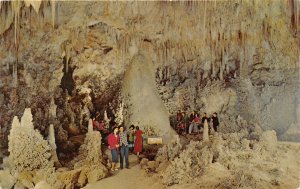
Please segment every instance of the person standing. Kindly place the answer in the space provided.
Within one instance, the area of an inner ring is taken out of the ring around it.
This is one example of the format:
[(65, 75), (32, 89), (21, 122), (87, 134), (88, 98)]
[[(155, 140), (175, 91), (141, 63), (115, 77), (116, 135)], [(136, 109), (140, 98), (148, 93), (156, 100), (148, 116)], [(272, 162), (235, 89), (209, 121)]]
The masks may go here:
[(111, 150), (112, 160), (112, 164), (111, 171), (114, 171), (119, 169), (115, 168), (116, 164), (118, 161), (118, 155), (117, 150), (119, 147), (119, 137), (117, 133), (118, 131), (118, 127), (114, 127), (112, 131), (113, 131), (110, 135), (109, 133), (108, 139), (109, 149)]
[(198, 115), (199, 114), (195, 114), (195, 116), (192, 122), (189, 127), (189, 134), (191, 134), (193, 132), (198, 133), (199, 129), (198, 130), (198, 126), (200, 123), (200, 119)]
[(200, 118), (198, 113), (196, 113), (194, 120), (194, 132), (199, 133), (200, 129), (201, 128), (199, 128), (201, 123)]
[(193, 110), (189, 117), (189, 121), (190, 121), (188, 133), (191, 134), (194, 129), (194, 120), (196, 116), (195, 110), (194, 112)]
[(194, 122), (193, 121), (196, 115), (196, 112), (194, 111), (193, 110), (189, 117), (190, 118), (190, 122)]
[(212, 118), (213, 127), (215, 132), (217, 132), (217, 130), (219, 126), (219, 120), (217, 116), (217, 114), (218, 113), (214, 112)]
[(133, 153), (134, 141), (134, 134), (135, 136), (134, 127), (135, 129), (134, 125), (131, 125), (129, 128), (129, 138), (128, 136), (129, 150), (132, 154)]
[(182, 113), (182, 117), (185, 130), (184, 129), (185, 133), (188, 133), (188, 129), (187, 124), (188, 126), (189, 116), (186, 114), (187, 113), (183, 111)]
[(178, 123), (182, 121), (182, 114), (180, 110), (178, 110), (176, 117), (177, 124)]
[(207, 117), (207, 113), (204, 113), (202, 118), (201, 123), (204, 124), (205, 120), (209, 123), (209, 118)]
[(143, 140), (142, 136), (143, 132), (139, 129), (139, 126), (136, 126), (135, 136), (136, 140), (135, 138), (134, 149), (134, 151), (137, 155), (139, 158), (139, 155), (142, 151), (143, 144)]
[(120, 168), (123, 169), (124, 157), (125, 159), (125, 168), (129, 169), (129, 163), (128, 159), (129, 151), (127, 137), (127, 131), (124, 131), (124, 127), (121, 125), (120, 127), (119, 125), (119, 130), (120, 146)]

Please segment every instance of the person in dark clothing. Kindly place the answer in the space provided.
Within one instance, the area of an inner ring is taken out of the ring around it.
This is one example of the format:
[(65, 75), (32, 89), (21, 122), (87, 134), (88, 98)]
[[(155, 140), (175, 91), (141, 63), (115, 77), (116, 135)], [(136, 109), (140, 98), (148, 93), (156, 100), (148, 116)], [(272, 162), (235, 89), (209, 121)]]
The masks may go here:
[(215, 132), (217, 132), (217, 130), (219, 126), (219, 121), (217, 115), (216, 111), (215, 113), (214, 111), (212, 118), (213, 127)]
[(135, 126), (133, 125), (132, 124), (129, 128), (129, 135), (128, 133), (129, 137), (128, 135), (129, 150), (132, 154), (133, 153), (134, 145), (135, 130), (134, 132)]
[(193, 112), (189, 115), (189, 120), (188, 118), (189, 122), (189, 123), (186, 124), (189, 125), (187, 128), (188, 128), (187, 131), (190, 135), (189, 130), (190, 132), (190, 127), (192, 124), (193, 126), (193, 122), (196, 116), (196, 112), (195, 111), (191, 111)]
[(182, 121), (182, 114), (180, 110), (178, 110), (176, 117), (177, 124), (178, 123)]
[(190, 122), (191, 122), (195, 119), (196, 115), (195, 111), (193, 111), (190, 115)]
[(208, 118), (206, 113), (204, 113), (202, 118), (201, 122), (203, 125), (206, 119), (209, 124), (209, 118)]
[(205, 120), (207, 120), (208, 124), (210, 120), (206, 113), (204, 113), (201, 120), (201, 124), (199, 126), (201, 127), (198, 129), (203, 128), (204, 128), (204, 124)]

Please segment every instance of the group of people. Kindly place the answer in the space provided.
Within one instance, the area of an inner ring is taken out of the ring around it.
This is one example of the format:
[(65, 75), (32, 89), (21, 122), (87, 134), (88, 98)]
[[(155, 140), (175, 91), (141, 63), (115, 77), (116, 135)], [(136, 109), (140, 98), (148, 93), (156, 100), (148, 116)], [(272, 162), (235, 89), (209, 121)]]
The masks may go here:
[(188, 116), (187, 117), (186, 113), (179, 110), (178, 111), (176, 115), (176, 128), (178, 132), (182, 133), (186, 133), (190, 134), (195, 133), (199, 133), (201, 129), (203, 129), (205, 121), (206, 123), (207, 121), (209, 128), (209, 132), (213, 131), (211, 130), (213, 129), (216, 133), (218, 130), (219, 124), (219, 120), (216, 112), (215, 112), (210, 116), (207, 115), (207, 113), (204, 113), (201, 117), (196, 111), (192, 111), (192, 113)]
[[(103, 143), (108, 142), (108, 148), (110, 149), (112, 158), (112, 162), (111, 171), (119, 170), (115, 167), (117, 162), (120, 158), (120, 168), (123, 169), (125, 160), (125, 168), (129, 169), (129, 152), (134, 153), (139, 157), (140, 153), (142, 152), (143, 146), (143, 133), (138, 126), (131, 125), (127, 131), (123, 125), (119, 126), (115, 123), (108, 127), (105, 124), (103, 120), (98, 121), (96, 116), (93, 120), (93, 124), (94, 130), (98, 130), (101, 134)], [(186, 133), (190, 134), (195, 133), (199, 133), (204, 126), (206, 121), (209, 127), (209, 133), (212, 129), (217, 133), (219, 125), (219, 121), (216, 111), (210, 117), (205, 113), (201, 116), (194, 110), (189, 116), (183, 111), (179, 110), (176, 115), (176, 130), (181, 133)], [(110, 134), (109, 130), (113, 131)]]
[(112, 132), (108, 136), (108, 141), (109, 149), (111, 150), (112, 160), (112, 164), (111, 171), (119, 170), (116, 168), (116, 164), (118, 161), (118, 150), (120, 153), (120, 168), (123, 169), (124, 161), (125, 159), (125, 168), (129, 169), (129, 159), (128, 161), (129, 151), (135, 153), (139, 157), (140, 153), (142, 152), (143, 144), (143, 136), (142, 138), (143, 132), (139, 128), (139, 126), (130, 125), (129, 130), (125, 130), (124, 126), (122, 125), (118, 127), (116, 127), (116, 126), (112, 128)]
[(101, 136), (101, 140), (103, 141), (101, 141), (104, 145), (106, 142), (106, 140), (105, 140), (108, 135), (110, 132), (109, 133), (109, 128), (108, 128), (103, 120), (99, 120), (94, 117), (92, 120), (93, 126), (93, 130), (98, 131), (100, 132)]

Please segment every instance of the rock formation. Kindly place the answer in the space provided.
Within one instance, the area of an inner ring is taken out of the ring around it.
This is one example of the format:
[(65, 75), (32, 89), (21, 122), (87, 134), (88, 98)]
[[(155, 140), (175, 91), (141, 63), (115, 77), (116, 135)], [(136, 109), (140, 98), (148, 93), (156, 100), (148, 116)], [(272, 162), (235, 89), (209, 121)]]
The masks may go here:
[(15, 175), (16, 176), (23, 171), (32, 171), (36, 169), (41, 169), (54, 166), (52, 161), (50, 161), (51, 155), (51, 148), (47, 141), (43, 139), (42, 135), (41, 135), (37, 129), (36, 131), (33, 127), (31, 111), (30, 109), (25, 109), (24, 113), (21, 119), (21, 124), (16, 116), (15, 116), (12, 124), (12, 128), (10, 132), (9, 139), (9, 149), (8, 149), (10, 153), (9, 158), (9, 164), (10, 168)]
[(203, 125), (204, 129), (203, 130), (203, 141), (208, 141), (209, 139), (209, 138), (208, 134), (209, 130), (208, 126), (209, 128), (208, 123), (206, 119)]
[[(23, 186), (30, 188), (34, 187), (35, 178), (37, 179), (47, 180), (54, 171), (54, 163), (51, 159), (51, 147), (48, 142), (49, 141), (44, 140), (42, 136), (38, 130), (34, 129), (32, 119), (31, 108), (26, 108), (20, 122), (17, 116), (14, 117), (9, 137), (9, 149), (8, 168), (10, 172), (15, 179), (14, 181), (19, 183)], [(35, 174), (40, 175), (36, 178)]]
[[(100, 136), (88, 128), (89, 120), (97, 112), (104, 117), (107, 127), (112, 121), (124, 122), (126, 127), (132, 124), (139, 125), (150, 135), (164, 135), (168, 144), (159, 151), (158, 163), (150, 161), (146, 163), (152, 173), (156, 166), (158, 172), (167, 170), (163, 179), (165, 184), (170, 185), (180, 182), (189, 182), (195, 174), (204, 180), (209, 180), (209, 175), (215, 175), (207, 167), (230, 176), (225, 178), (219, 175), (220, 185), (198, 185), (204, 188), (214, 187), (219, 188), (250, 187), (255, 188), (293, 187), (296, 179), (283, 176), (287, 169), (295, 170), (285, 164), (283, 155), (285, 150), (292, 156), (289, 147), (274, 145), (276, 140), (299, 141), (300, 137), (299, 99), (300, 75), (299, 69), (300, 11), (298, 0), (278, 1), (274, 0), (232, 1), (172, 1), (146, 2), (72, 1), (28, 1), (0, 1), (0, 164), (3, 156), (9, 156), (9, 163), (13, 170), (8, 178), (20, 186), (35, 187), (46, 187), (47, 183), (56, 188), (84, 186), (88, 182), (103, 178), (106, 174), (106, 167), (101, 163), (91, 165), (96, 161), (102, 162), (99, 152), (95, 150), (101, 147)], [(193, 109), (203, 113), (217, 112), (220, 119), (219, 131), (224, 134), (215, 133), (206, 143), (196, 142), (187, 146), (178, 141), (173, 143), (170, 136), (175, 133), (170, 126), (177, 110), (184, 110), (188, 115)], [(55, 170), (52, 162), (58, 160), (64, 165), (70, 165), (68, 169)], [(278, 169), (273, 164), (283, 163), (284, 170)], [(247, 168), (247, 159), (252, 159), (253, 167)], [(25, 147), (28, 153), (21, 153), (20, 147)], [(278, 155), (278, 159), (269, 156), (271, 150), (273, 154)], [(54, 135), (57, 154), (57, 159), (54, 153)], [(253, 177), (246, 169), (259, 174)], [(48, 136), (52, 137), (50, 144), (44, 139)], [(76, 142), (73, 137), (82, 138), (81, 142)], [(90, 154), (94, 159), (88, 159), (84, 153)], [(20, 124), (18, 118), (24, 113)], [(259, 175), (263, 183), (257, 182)], [(270, 177), (264, 178), (265, 171)], [(80, 147), (85, 136), (84, 146)], [(289, 180), (290, 185), (282, 180)], [(165, 159), (172, 162), (170, 166)], [(31, 112), (25, 108), (31, 107)], [(10, 187), (10, 182), (4, 185)], [(187, 173), (185, 177), (180, 174)]]
[[(155, 162), (156, 165), (153, 172), (157, 172), (162, 178), (165, 185), (183, 184), (190, 183), (186, 186), (194, 186), (198, 188), (219, 188), (217, 189), (241, 187), (248, 188), (258, 187), (261, 188), (271, 188), (275, 187), (282, 188), (294, 188), (298, 186), (297, 172), (299, 172), (299, 167), (294, 165), (300, 161), (295, 159), (300, 154), (297, 146), (288, 145), (282, 144), (278, 144), (276, 135), (275, 131), (265, 131), (260, 137), (260, 141), (252, 140), (247, 140), (247, 135), (239, 133), (224, 134), (216, 133), (209, 142), (198, 142), (192, 141), (180, 151), (176, 155), (174, 159), (165, 160), (163, 153), (158, 153)], [(286, 153), (292, 158), (292, 162), (286, 159)], [(279, 164), (284, 169), (278, 168)]]
[(57, 189), (68, 188), (73, 188), (76, 186), (83, 187), (88, 183), (92, 183), (104, 178), (107, 174), (107, 169), (103, 162), (101, 150), (101, 136), (99, 132), (93, 131), (92, 120), (90, 120), (88, 133), (86, 135), (85, 142), (81, 147), (79, 151), (79, 156), (72, 161), (73, 170), (58, 171), (54, 169), (54, 162), (57, 166), (61, 166), (57, 157), (53, 125), (50, 126), (48, 141), (44, 140), (39, 132), (33, 128), (32, 117), (30, 109), (26, 109), (20, 123), (17, 117), (14, 118), (11, 131), (9, 137), (9, 154), (8, 169), (0, 172), (0, 186), (8, 189), (17, 184), (23, 187), (32, 188), (53, 188)]
[(73, 165), (74, 163), (74, 169), (75, 171), (79, 171), (78, 181), (77, 181), (76, 185), (82, 187), (86, 185), (88, 183), (92, 183), (97, 181), (103, 178), (107, 175), (108, 171), (104, 163), (104, 159), (102, 158), (101, 147), (101, 136), (99, 132), (97, 131), (93, 131), (92, 121), (90, 118), (89, 123), (89, 127), (88, 132), (85, 139), (84, 144), (80, 147), (79, 152), (79, 156), (74, 159), (72, 163)]
[(122, 94), (123, 93), (125, 100), (128, 107), (128, 114), (125, 120), (127, 120), (127, 125), (133, 124), (141, 126), (143, 131), (146, 127), (146, 126), (150, 126), (154, 128), (156, 132), (156, 135), (164, 136), (168, 141), (175, 132), (171, 130), (168, 114), (158, 94), (155, 84), (154, 73), (154, 69), (152, 64), (149, 59), (145, 56), (141, 54), (136, 54), (133, 58), (125, 74)]
[(57, 147), (55, 142), (55, 138), (54, 127), (52, 123), (49, 128), (48, 141), (49, 144), (51, 148), (51, 159), (54, 163), (56, 167), (61, 167), (61, 165), (58, 159), (56, 149), (57, 151)]
[[(87, 111), (92, 115), (98, 110), (102, 116), (107, 111), (108, 118), (113, 120), (118, 106), (125, 73), (129, 68), (135, 53), (145, 52), (155, 75), (155, 84), (159, 97), (164, 102), (159, 102), (166, 110), (169, 117), (179, 109), (183, 109), (188, 112), (194, 109), (209, 113), (216, 111), (222, 120), (220, 130), (228, 132), (239, 131), (239, 127), (230, 121), (239, 115), (249, 121), (258, 123), (262, 129), (275, 129), (280, 139), (297, 140), (299, 136), (287, 134), (289, 127), (300, 124), (295, 115), (295, 104), (299, 82), (299, 15), (298, 1), (268, 1), (234, 2), (227, 1), (165, 2), (140, 2), (130, 3), (120, 2), (116, 3), (106, 2), (52, 2), (37, 1), (41, 4), (24, 2), (12, 3), (8, 1), (1, 1), (1, 27), (0, 56), (1, 60), (0, 97), (0, 119), (3, 147), (7, 149), (7, 138), (10, 127), (10, 121), (14, 115), (21, 115), (26, 107), (31, 107), (34, 119), (43, 120), (41, 124), (37, 121), (35, 127), (46, 137), (49, 125), (54, 123), (55, 133), (69, 133), (67, 126), (74, 120), (75, 127), (79, 129), (79, 135), (85, 134), (88, 121)], [(66, 150), (65, 145), (71, 141), (62, 135), (57, 137), (59, 154)], [(81, 91), (90, 91), (91, 106), (82, 105), (81, 103), (85, 97)], [(64, 98), (68, 92), (70, 107), (66, 112)], [(57, 123), (50, 122), (56, 104)], [(58, 126), (58, 122), (63, 123), (63, 128)], [(284, 115), (285, 119), (280, 118), (279, 114)], [(127, 105), (123, 105), (126, 113)], [(78, 146), (72, 148), (75, 152)], [(131, 123), (125, 119), (125, 123)]]

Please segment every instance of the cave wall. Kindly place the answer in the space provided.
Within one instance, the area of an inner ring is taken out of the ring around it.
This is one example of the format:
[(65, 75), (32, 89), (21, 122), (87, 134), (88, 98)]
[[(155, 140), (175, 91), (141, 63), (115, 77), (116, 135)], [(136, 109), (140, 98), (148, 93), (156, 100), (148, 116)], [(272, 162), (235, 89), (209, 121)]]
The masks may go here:
[[(220, 115), (224, 132), (238, 129), (233, 120), (239, 115), (250, 122), (258, 123), (264, 129), (274, 129), (282, 135), (293, 125), (298, 132), (300, 125), (296, 115), (299, 87), (299, 2), (295, 0), (281, 1), (195, 1), (173, 2), (169, 1), (157, 2), (62, 2), (44, 1), (39, 4), (27, 4), (17, 1), (19, 4), (1, 1), (0, 34), (0, 119), (2, 143), (5, 147), (13, 115), (21, 116), (26, 107), (31, 107), (35, 125), (46, 136), (49, 123), (54, 122), (58, 142), (64, 143), (73, 135), (86, 132), (88, 117), (100, 110), (102, 116), (105, 109), (112, 118), (117, 107), (124, 74), (133, 56), (138, 52), (146, 53), (154, 67), (157, 87), (161, 98), (170, 115), (180, 109), (188, 111), (193, 109), (210, 112), (217, 111)], [(50, 120), (49, 109), (52, 98), (57, 106), (57, 118)], [(66, 83), (71, 83), (73, 87), (66, 91)], [(78, 128), (75, 132), (70, 126)]]

